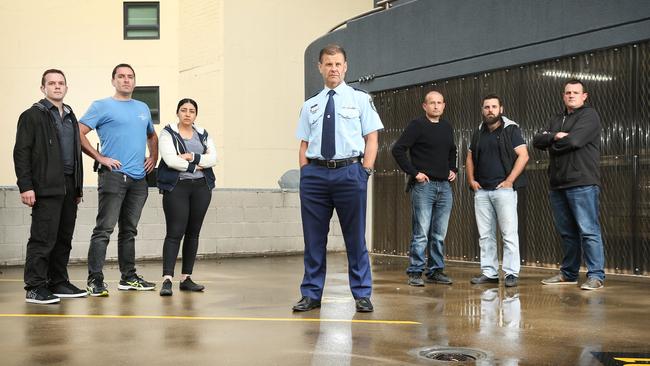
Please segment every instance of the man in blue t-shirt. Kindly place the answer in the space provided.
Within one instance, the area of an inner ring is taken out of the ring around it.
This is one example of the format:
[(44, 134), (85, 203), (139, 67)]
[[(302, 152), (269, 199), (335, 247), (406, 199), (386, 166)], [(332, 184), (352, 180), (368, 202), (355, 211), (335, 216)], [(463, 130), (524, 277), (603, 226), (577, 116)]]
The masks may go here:
[[(154, 129), (149, 108), (145, 103), (130, 98), (135, 87), (135, 72), (129, 64), (119, 64), (112, 71), (112, 83), (116, 91), (114, 96), (93, 102), (84, 116), (80, 120), (80, 131), (82, 150), (100, 164), (98, 175), (98, 213), (90, 244), (88, 255), (88, 267), (89, 271), (87, 291), (92, 296), (109, 296), (102, 271), (106, 255), (106, 249), (115, 226), (119, 221), (118, 246), (118, 259), (121, 275), (118, 290), (154, 290), (155, 284), (146, 281), (136, 274), (135, 261), (135, 237), (140, 216), (148, 195), (148, 187), (145, 176), (155, 168), (158, 156), (158, 139)], [(100, 140), (102, 154), (92, 147), (86, 136), (92, 129), (96, 130)], [(146, 146), (148, 146), (150, 155), (146, 157)]]
[(498, 222), (503, 242), (503, 258), (502, 269), (505, 274), (505, 287), (517, 287), (520, 266), (517, 205), (517, 189), (524, 187), (526, 183), (524, 169), (528, 160), (527, 148), (517, 124), (503, 115), (503, 107), (499, 96), (492, 94), (483, 98), (482, 113), (483, 121), (473, 135), (466, 159), (466, 170), (468, 182), (474, 193), (475, 214), (479, 235), (480, 259), (482, 274), (470, 280), (472, 284), (499, 283), (499, 264), (497, 252), (496, 229)]

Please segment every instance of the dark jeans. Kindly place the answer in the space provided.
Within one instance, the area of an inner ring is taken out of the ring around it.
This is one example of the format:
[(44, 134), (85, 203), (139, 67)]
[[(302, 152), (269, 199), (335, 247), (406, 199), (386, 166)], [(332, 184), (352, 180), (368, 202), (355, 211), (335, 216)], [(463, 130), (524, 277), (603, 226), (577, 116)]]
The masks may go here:
[(66, 176), (65, 182), (66, 186), (66, 196), (36, 197), (36, 202), (32, 209), (32, 220), (29, 239), (26, 250), (26, 261), (24, 269), (24, 278), (26, 290), (50, 284), (55, 284), (68, 281), (67, 266), (71, 249), (71, 245), (77, 214), (77, 207), (74, 180), (74, 176)]
[(88, 252), (88, 259), (89, 279), (96, 278), (103, 280), (103, 270), (106, 254), (106, 249), (116, 224), (118, 224), (118, 261), (122, 279), (132, 278), (136, 274), (135, 261), (135, 237), (137, 233), (137, 226), (148, 195), (148, 186), (145, 179), (134, 180), (126, 175), (118, 172), (112, 172), (104, 169), (99, 171), (98, 180), (98, 212), (96, 220), (96, 226), (93, 231)]
[(182, 274), (192, 274), (194, 264), (199, 242), (199, 235), (205, 215), (211, 200), (211, 192), (204, 178), (187, 180), (180, 180), (172, 191), (163, 193), (163, 205), (166, 221), (166, 235), (163, 246), (163, 275), (173, 276), (181, 241), (183, 237), (182, 268)]
[(581, 260), (583, 255), (587, 269), (587, 277), (592, 277), (604, 281), (605, 277), (604, 268), (604, 249), (599, 220), (599, 198), (600, 188), (596, 185), (590, 185), (550, 191), (549, 195), (556, 228), (561, 237), (564, 251), (564, 256), (561, 266), (561, 271), (564, 277), (569, 280), (574, 280), (578, 279)]

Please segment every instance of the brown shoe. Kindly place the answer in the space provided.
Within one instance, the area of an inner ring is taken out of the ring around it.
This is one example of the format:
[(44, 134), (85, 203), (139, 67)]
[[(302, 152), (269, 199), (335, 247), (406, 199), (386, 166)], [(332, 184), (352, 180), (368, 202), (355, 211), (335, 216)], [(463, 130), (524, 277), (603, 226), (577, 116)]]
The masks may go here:
[(566, 279), (562, 273), (559, 274), (554, 276), (543, 280), (541, 282), (545, 285), (577, 285), (577, 280), (572, 280)]

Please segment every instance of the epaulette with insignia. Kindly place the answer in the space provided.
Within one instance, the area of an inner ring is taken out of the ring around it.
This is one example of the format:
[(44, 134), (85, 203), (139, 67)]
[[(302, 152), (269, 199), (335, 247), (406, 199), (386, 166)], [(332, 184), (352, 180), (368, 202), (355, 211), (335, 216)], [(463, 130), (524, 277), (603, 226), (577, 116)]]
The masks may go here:
[(366, 94), (371, 94), (367, 91), (356, 87), (353, 87), (354, 90), (362, 92)]
[(376, 112), (377, 112), (377, 110), (374, 104), (373, 99), (369, 92), (365, 90), (359, 88), (353, 87), (354, 90), (362, 92), (367, 95), (368, 95), (369, 103), (372, 109)]

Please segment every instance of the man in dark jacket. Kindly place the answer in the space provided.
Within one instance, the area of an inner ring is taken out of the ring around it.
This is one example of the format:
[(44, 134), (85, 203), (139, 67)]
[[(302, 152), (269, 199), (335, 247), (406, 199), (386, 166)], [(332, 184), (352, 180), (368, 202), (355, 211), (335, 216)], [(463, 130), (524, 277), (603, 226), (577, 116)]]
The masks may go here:
[(535, 135), (533, 143), (535, 147), (549, 152), (550, 201), (557, 231), (561, 236), (564, 254), (559, 274), (541, 282), (546, 285), (577, 284), (581, 259), (584, 253), (588, 280), (580, 287), (585, 290), (595, 290), (604, 287), (604, 251), (599, 221), (600, 149), (601, 121), (595, 109), (585, 105), (588, 94), (580, 80), (570, 80), (565, 84), (563, 98), (566, 107), (564, 111), (551, 120), (548, 127)]
[(81, 201), (82, 193), (83, 172), (77, 120), (71, 108), (62, 102), (67, 90), (66, 78), (61, 70), (49, 69), (44, 72), (41, 82), (41, 90), (46, 97), (21, 114), (19, 118), (13, 155), (17, 182), (22, 202), (32, 208), (32, 221), (29, 241), (27, 245), (24, 277), (27, 303), (47, 304), (59, 302), (61, 297), (82, 297), (87, 294), (69, 282), (67, 267), (77, 212), (77, 205)]
[[(426, 115), (410, 122), (392, 149), (392, 153), (399, 167), (410, 176), (409, 189), (411, 193), (412, 213), (412, 236), (409, 254), (409, 265), (406, 271), (409, 277), (408, 284), (412, 286), (424, 286), (424, 281), (421, 276), (426, 264), (426, 282), (452, 285), (452, 280), (444, 272), (444, 244), (453, 202), (451, 182), (455, 180), (457, 169), (456, 165), (457, 149), (454, 141), (452, 124), (441, 118), (445, 107), (443, 95), (435, 90), (426, 94), (422, 106)], [(425, 249), (428, 255), (426, 262)]]
[(528, 160), (527, 148), (517, 124), (504, 116), (501, 100), (497, 95), (492, 94), (484, 97), (482, 107), (483, 122), (473, 135), (466, 160), (466, 169), (468, 182), (474, 193), (475, 214), (479, 235), (481, 275), (471, 279), (471, 284), (499, 283), (499, 267), (496, 232), (497, 222), (500, 229), (503, 242), (503, 259), (502, 268), (505, 273), (505, 287), (517, 287), (520, 266), (517, 205), (517, 190), (526, 185), (526, 178), (523, 174)]

